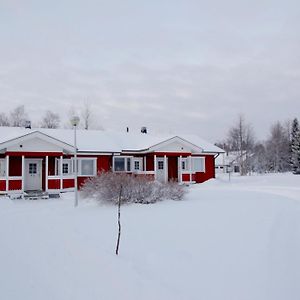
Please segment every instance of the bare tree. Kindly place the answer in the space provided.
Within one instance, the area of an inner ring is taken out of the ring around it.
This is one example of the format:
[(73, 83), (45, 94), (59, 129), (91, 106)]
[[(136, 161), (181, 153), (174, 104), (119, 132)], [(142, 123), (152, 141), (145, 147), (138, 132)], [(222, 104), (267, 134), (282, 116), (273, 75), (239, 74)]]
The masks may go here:
[(10, 124), (9, 119), (5, 113), (0, 113), (0, 126), (10, 126)]
[(289, 119), (287, 120), (283, 123), (283, 127), (286, 135), (288, 138), (289, 142), (293, 141), (292, 140), (292, 132), (293, 120)]
[(187, 192), (186, 188), (176, 182), (162, 183), (153, 180), (153, 178), (146, 176), (136, 176), (128, 174), (120, 174), (112, 172), (100, 172), (97, 176), (88, 178), (83, 184), (81, 192), (83, 197), (95, 199), (96, 201), (110, 203), (118, 205), (118, 234), (115, 252), (118, 256), (121, 233), (121, 205), (124, 204), (134, 203), (147, 204), (154, 203), (165, 199), (178, 200), (182, 200)]
[(24, 126), (27, 119), (28, 118), (26, 113), (25, 110), (25, 106), (23, 105), (19, 105), (21, 106), (17, 106), (12, 112), (11, 110), (10, 117), (10, 123), (12, 127), (20, 127)]
[(240, 175), (246, 175), (250, 170), (251, 163), (250, 163), (252, 152), (254, 145), (254, 136), (253, 131), (251, 125), (246, 123), (245, 118), (241, 115), (240, 115), (237, 122), (229, 131), (227, 139), (227, 143), (231, 151), (236, 151), (238, 154), (238, 159), (240, 167)]
[(290, 148), (289, 137), (285, 129), (280, 122), (276, 122), (275, 124), (271, 126), (270, 135), (266, 142), (267, 156), (269, 166), (269, 170), (275, 172), (282, 172), (290, 170)]
[(264, 172), (268, 171), (268, 164), (267, 153), (265, 143), (259, 142), (254, 146), (253, 151), (253, 155), (251, 158), (251, 168), (254, 172), (261, 173), (266, 173)]
[(81, 128), (83, 128), (86, 130), (92, 129), (99, 130), (104, 130), (103, 126), (99, 123), (99, 119), (101, 119), (96, 116), (95, 110), (93, 109), (88, 101), (85, 101), (83, 105), (80, 116), (81, 116), (81, 124), (82, 124)]
[(91, 107), (89, 103), (90, 102), (85, 102), (83, 108), (81, 115), (82, 119), (83, 123), (82, 121), (85, 130), (88, 130), (90, 126), (91, 119), (92, 113)]
[(53, 112), (49, 110), (47, 110), (43, 118), (42, 117), (41, 126), (43, 128), (58, 128), (60, 124), (60, 119), (59, 114)]

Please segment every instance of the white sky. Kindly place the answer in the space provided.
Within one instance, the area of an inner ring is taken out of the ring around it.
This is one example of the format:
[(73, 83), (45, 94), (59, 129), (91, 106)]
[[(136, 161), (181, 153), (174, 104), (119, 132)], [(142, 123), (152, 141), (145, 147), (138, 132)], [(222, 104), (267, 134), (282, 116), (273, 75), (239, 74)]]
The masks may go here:
[(254, 0), (250, 1), (155, 0), (149, 1), (134, 0), (124, 1), (45, 0), (41, 1), (0, 0), (0, 111), (7, 111), (20, 104), (24, 104), (32, 120), (37, 121), (47, 108), (59, 113), (64, 119), (72, 106), (78, 109), (88, 98), (98, 123), (106, 128), (124, 130), (127, 125), (133, 130), (145, 125), (151, 130), (170, 133), (193, 132), (213, 142), (222, 139), (239, 114), (243, 113), (248, 121), (253, 123), (257, 138), (266, 138), (270, 125), (277, 120), (284, 121), (289, 118), (300, 117), (300, 2), (291, 0), (281, 1)]

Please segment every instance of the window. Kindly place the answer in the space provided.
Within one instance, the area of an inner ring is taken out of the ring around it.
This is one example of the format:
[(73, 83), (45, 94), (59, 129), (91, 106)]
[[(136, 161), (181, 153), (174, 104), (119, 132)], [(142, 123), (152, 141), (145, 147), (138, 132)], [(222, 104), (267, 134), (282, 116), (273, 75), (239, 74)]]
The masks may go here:
[(133, 158), (133, 165), (134, 171), (141, 171), (142, 169), (142, 158)]
[[(96, 167), (96, 158), (79, 158), (81, 157), (77, 158), (77, 172), (78, 176), (95, 176), (97, 172)], [(61, 167), (62, 169), (62, 174), (65, 175), (71, 175), (75, 173), (75, 159), (73, 158), (71, 159), (63, 159), (62, 164), (62, 168), (61, 166), (60, 159), (56, 159), (55, 172), (55, 174), (59, 176), (61, 173)]]
[(164, 162), (162, 161), (158, 161), (158, 168), (159, 170), (163, 170), (164, 168)]
[(125, 171), (125, 158), (123, 157), (114, 157), (114, 171), (121, 171), (119, 172)]
[(205, 172), (205, 158), (203, 157), (192, 157), (192, 171), (197, 172)]
[(63, 163), (63, 174), (69, 174), (69, 163)]
[(81, 166), (80, 170), (79, 175), (86, 176), (93, 176), (95, 175), (94, 160), (90, 159), (80, 159), (81, 165)]
[[(62, 174), (64, 175), (71, 174), (72, 172), (72, 167), (74, 168), (73, 164), (71, 159), (63, 159), (62, 166)], [(60, 175), (61, 171), (61, 164), (60, 159), (57, 158), (55, 162), (55, 173), (56, 175)]]
[(130, 172), (131, 170), (131, 158), (127, 158), (127, 172)]
[(82, 158), (78, 159), (78, 164), (79, 168), (78, 173), (79, 176), (95, 176), (96, 174), (96, 160), (95, 158), (89, 159), (90, 158), (84, 159), (85, 158)]
[(182, 165), (181, 168), (182, 166), (182, 170), (187, 170), (188, 169), (187, 166), (187, 158), (182, 158), (182, 163), (181, 161)]
[(115, 156), (117, 157), (113, 157), (113, 171), (118, 172), (131, 172), (132, 168), (132, 157), (124, 157)]
[(6, 169), (5, 159), (0, 159), (0, 177), (2, 177), (6, 176), (5, 168)]
[(139, 170), (140, 168), (140, 162), (138, 161), (134, 161), (134, 170)]
[(29, 174), (33, 175), (37, 174), (37, 163), (29, 163)]

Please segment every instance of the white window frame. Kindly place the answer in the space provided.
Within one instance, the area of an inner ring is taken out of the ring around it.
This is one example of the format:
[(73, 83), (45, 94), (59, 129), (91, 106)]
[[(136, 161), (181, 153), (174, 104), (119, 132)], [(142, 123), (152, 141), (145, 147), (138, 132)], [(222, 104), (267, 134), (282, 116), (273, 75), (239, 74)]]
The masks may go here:
[[(165, 166), (165, 162), (163, 160), (159, 160), (157, 163), (157, 170), (164, 170)], [(160, 165), (162, 165), (162, 168), (160, 168)]]
[[(133, 167), (134, 157), (132, 156), (113, 156), (113, 169), (112, 167), (113, 172), (120, 173), (132, 173), (133, 169)], [(124, 164), (125, 170), (121, 171), (116, 171), (115, 168), (115, 159), (121, 158), (124, 159)], [(130, 170), (128, 170), (128, 160), (130, 160)]]
[[(72, 163), (68, 162), (63, 161), (62, 166), (62, 173), (63, 175), (67, 175), (71, 173), (71, 172), (70, 168), (71, 164)], [(65, 168), (66, 165), (67, 169), (67, 172), (64, 172)]]
[[(205, 171), (205, 157), (192, 157), (191, 160), (191, 168), (192, 172), (196, 173), (200, 173), (200, 172), (204, 173)], [(201, 166), (201, 168), (198, 168), (198, 166), (196, 166), (196, 162), (197, 160), (200, 161), (200, 160), (202, 161)]]
[[(188, 159), (186, 158), (182, 158), (181, 161), (181, 170), (186, 171), (188, 170)], [(184, 169), (183, 167), (183, 163), (185, 167)]]
[(28, 174), (31, 175), (37, 175), (38, 173), (38, 163), (36, 162), (29, 162), (28, 165)]
[(5, 178), (6, 176), (6, 160), (4, 159), (0, 159), (0, 178)]
[(72, 159), (63, 159), (62, 164), (68, 164), (68, 173), (63, 173), (62, 171), (64, 170), (60, 170), (61, 168), (60, 160), (61, 159), (57, 158), (55, 160), (55, 175), (58, 176), (62, 175), (65, 176), (73, 174), (74, 170), (73, 169), (74, 167), (72, 161), (73, 161), (73, 157)]
[[(143, 158), (141, 157), (134, 157), (132, 161), (132, 168), (133, 172), (138, 172), (143, 170)], [(139, 167), (137, 170), (135, 167), (135, 163), (137, 162), (139, 163)]]
[[(78, 164), (78, 168), (77, 173), (79, 177), (92, 177), (97, 175), (97, 158), (85, 157), (83, 158), (77, 158)], [(84, 175), (82, 173), (82, 161), (86, 161), (89, 160), (93, 161), (93, 172), (92, 174)]]

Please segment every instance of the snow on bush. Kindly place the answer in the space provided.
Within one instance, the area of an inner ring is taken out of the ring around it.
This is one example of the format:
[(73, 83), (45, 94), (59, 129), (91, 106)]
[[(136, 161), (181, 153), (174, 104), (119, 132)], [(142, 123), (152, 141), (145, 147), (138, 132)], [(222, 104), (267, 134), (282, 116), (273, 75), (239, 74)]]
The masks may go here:
[(186, 192), (186, 188), (176, 182), (162, 183), (153, 180), (147, 176), (137, 176), (126, 174), (121, 174), (109, 172), (103, 172), (98, 174), (98, 176), (89, 178), (82, 187), (82, 194), (84, 198), (92, 198), (101, 201), (117, 204), (119, 197), (121, 188), (122, 186), (121, 203), (141, 203), (145, 204), (154, 203), (165, 199), (182, 200)]

